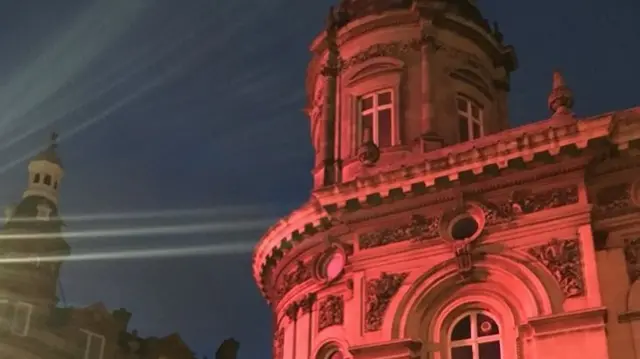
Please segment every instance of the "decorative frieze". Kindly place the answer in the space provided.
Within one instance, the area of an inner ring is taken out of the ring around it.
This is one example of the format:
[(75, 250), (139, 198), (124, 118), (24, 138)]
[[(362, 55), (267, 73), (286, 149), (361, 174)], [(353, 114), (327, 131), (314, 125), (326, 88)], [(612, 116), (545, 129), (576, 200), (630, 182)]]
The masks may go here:
[(535, 193), (527, 190), (513, 191), (506, 202), (495, 205), (489, 205), (483, 206), (487, 225), (494, 225), (512, 221), (518, 216), (578, 203), (579, 199), (577, 185), (574, 185), (561, 188), (554, 188), (547, 191)]
[(273, 350), (274, 359), (283, 359), (284, 355), (284, 329), (282, 328), (278, 328), (280, 329), (276, 330), (274, 335)]
[(640, 238), (633, 239), (625, 239), (624, 250), (626, 264), (630, 282), (632, 283), (636, 281), (640, 276)]
[(392, 228), (386, 228), (376, 232), (364, 233), (359, 236), (359, 245), (361, 250), (373, 248), (404, 241), (412, 239), (426, 239), (438, 237), (440, 219), (437, 217), (426, 217), (418, 215), (413, 215), (410, 223)]
[(321, 331), (326, 328), (338, 325), (342, 325), (344, 321), (344, 301), (342, 295), (329, 295), (321, 301), (319, 305), (318, 330)]
[(312, 270), (310, 265), (300, 260), (296, 262), (296, 266), (293, 271), (284, 275), (282, 279), (279, 283), (277, 289), (277, 294), (278, 298), (281, 298), (296, 286), (312, 278)]
[(633, 202), (631, 194), (631, 184), (627, 183), (624, 183), (606, 187), (599, 190), (596, 195), (594, 213), (599, 217), (615, 216), (624, 213), (632, 207), (633, 207)]
[(365, 323), (365, 332), (379, 331), (382, 327), (385, 313), (388, 308), (391, 301), (397, 293), (408, 275), (408, 273), (395, 273), (397, 274), (382, 273), (379, 278), (368, 281), (366, 285), (366, 293), (365, 304), (366, 308)]
[(580, 245), (578, 239), (562, 240), (553, 239), (549, 243), (529, 249), (529, 254), (537, 258), (551, 273), (561, 288), (566, 298), (576, 297), (584, 294), (584, 283), (582, 267)]

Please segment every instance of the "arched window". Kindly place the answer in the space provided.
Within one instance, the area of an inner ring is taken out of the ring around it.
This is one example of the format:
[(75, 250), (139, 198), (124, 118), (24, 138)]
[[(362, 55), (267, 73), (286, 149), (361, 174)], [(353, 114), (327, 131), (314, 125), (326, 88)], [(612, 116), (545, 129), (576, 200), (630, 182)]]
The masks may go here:
[(450, 359), (502, 359), (501, 350), (501, 333), (498, 323), (490, 316), (484, 312), (478, 311), (476, 312), (468, 312), (455, 321), (450, 332), (449, 339), (449, 345)]
[(39, 183), (40, 181), (40, 175), (41, 174), (37, 173), (34, 175), (33, 182), (34, 183)]
[(51, 185), (51, 181), (52, 179), (50, 175), (45, 175), (43, 182), (46, 185)]

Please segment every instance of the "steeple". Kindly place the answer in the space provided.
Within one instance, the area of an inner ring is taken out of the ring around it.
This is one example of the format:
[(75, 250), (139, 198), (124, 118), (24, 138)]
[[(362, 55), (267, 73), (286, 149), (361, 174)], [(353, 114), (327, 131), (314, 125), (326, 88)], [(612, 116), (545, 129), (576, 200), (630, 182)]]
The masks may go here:
[(47, 199), (57, 206), (58, 199), (58, 192), (61, 178), (63, 177), (63, 170), (62, 163), (57, 153), (57, 140), (58, 136), (55, 132), (51, 134), (49, 146), (36, 155), (30, 162), (28, 166), (29, 176), (29, 182), (27, 188), (23, 194), (23, 198), (34, 196), (42, 197)]

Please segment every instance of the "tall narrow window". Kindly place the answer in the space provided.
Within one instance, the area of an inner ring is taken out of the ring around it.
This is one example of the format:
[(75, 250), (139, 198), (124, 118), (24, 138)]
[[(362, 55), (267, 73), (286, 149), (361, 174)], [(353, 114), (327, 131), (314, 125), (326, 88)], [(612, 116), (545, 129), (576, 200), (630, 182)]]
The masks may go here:
[(82, 330), (87, 335), (85, 352), (84, 359), (102, 359), (103, 357), (104, 348), (105, 344), (105, 340), (104, 336), (87, 331)]
[(16, 334), (22, 336), (26, 336), (28, 333), (30, 324), (30, 320), (32, 311), (32, 305), (30, 304), (20, 302), (16, 304), (14, 311), (13, 320), (11, 327), (11, 331)]
[(51, 183), (52, 179), (50, 175), (45, 175), (43, 182), (46, 185), (51, 185)]
[(450, 336), (450, 349), (451, 359), (502, 359), (500, 331), (498, 324), (489, 316), (485, 313), (481, 312), (473, 312), (466, 314), (454, 323)]
[(39, 183), (40, 181), (40, 175), (41, 174), (37, 173), (34, 175), (33, 182), (34, 183)]
[(460, 142), (464, 142), (475, 139), (483, 136), (483, 109), (474, 101), (465, 97), (459, 96), (456, 101), (457, 105), (459, 136)]
[(394, 115), (393, 110), (393, 94), (391, 90), (384, 90), (360, 97), (358, 101), (358, 140), (360, 144), (370, 140), (381, 148), (388, 147), (393, 145), (393, 120)]

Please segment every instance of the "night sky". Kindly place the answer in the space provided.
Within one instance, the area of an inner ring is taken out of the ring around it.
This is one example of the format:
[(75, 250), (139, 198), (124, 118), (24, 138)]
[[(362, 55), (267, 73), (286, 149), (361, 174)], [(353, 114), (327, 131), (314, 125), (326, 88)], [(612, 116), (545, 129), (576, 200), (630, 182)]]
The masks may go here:
[[(137, 328), (141, 335), (164, 335), (177, 331), (199, 354), (210, 356), (222, 340), (231, 335), (241, 342), (240, 359), (265, 359), (271, 357), (271, 316), (251, 277), (251, 248), (271, 221), (307, 199), (311, 183), (312, 154), (304, 108), (304, 79), (310, 41), (321, 30), (330, 0), (101, 0), (0, 0), (0, 143), (1, 205), (18, 201), (26, 183), (26, 159), (47, 143), (48, 133), (54, 129), (61, 134), (60, 153), (67, 171), (62, 183), (60, 209), (66, 221), (75, 260), (64, 265), (62, 282), (67, 305), (82, 306), (101, 301), (111, 308), (125, 307), (134, 313), (130, 328)], [(510, 103), (511, 121), (516, 125), (546, 118), (552, 70), (561, 69), (576, 98), (576, 112), (583, 116), (639, 105), (640, 53), (638, 46), (640, 4), (635, 0), (615, 0), (608, 3), (593, 0), (479, 1), (487, 19), (498, 20), (507, 42), (516, 46), (521, 68), (514, 74)], [(167, 248), (197, 248), (187, 253), (171, 256)], [(121, 253), (137, 258), (114, 259)], [(100, 259), (86, 255), (109, 253)]]

